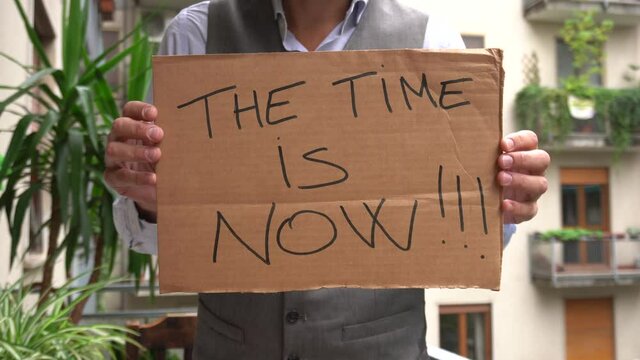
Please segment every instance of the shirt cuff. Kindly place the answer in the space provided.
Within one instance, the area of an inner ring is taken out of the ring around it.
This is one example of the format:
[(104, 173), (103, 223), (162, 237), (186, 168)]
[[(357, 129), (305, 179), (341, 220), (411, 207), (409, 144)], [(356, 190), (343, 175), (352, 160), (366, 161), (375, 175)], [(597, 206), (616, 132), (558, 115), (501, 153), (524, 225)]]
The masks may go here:
[(133, 200), (125, 197), (118, 197), (115, 201), (113, 205), (114, 224), (120, 236), (130, 249), (140, 253), (149, 254), (157, 254), (157, 225), (140, 219), (137, 209)]
[(507, 247), (513, 235), (516, 231), (516, 225), (514, 224), (504, 224), (503, 239), (503, 249)]

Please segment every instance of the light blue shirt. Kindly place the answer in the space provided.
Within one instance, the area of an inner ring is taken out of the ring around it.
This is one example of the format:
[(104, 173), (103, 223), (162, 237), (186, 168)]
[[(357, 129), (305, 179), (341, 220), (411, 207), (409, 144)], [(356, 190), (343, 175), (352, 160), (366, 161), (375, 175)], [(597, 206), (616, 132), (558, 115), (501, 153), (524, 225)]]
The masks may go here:
[[(172, 20), (166, 31), (159, 50), (159, 55), (202, 55), (206, 53), (209, 1), (202, 1), (183, 10)], [(152, 254), (157, 254), (157, 228), (156, 224), (149, 223), (139, 218), (137, 210), (133, 201), (124, 197), (119, 197), (114, 204), (114, 222), (118, 232), (125, 242), (129, 243), (130, 248), (138, 252)], [(367, 6), (369, 0), (352, 0), (351, 4), (346, 13), (344, 20), (335, 27), (314, 51), (342, 51), (358, 25)], [(430, 16), (424, 39), (423, 49), (464, 49), (465, 45), (459, 33), (436, 17)], [(309, 51), (296, 38), (294, 34), (288, 31), (282, 0), (272, 0), (275, 18), (278, 22), (284, 48), (288, 51), (296, 51), (305, 52)], [(504, 228), (504, 247), (508, 244), (515, 230), (515, 224), (506, 224)]]

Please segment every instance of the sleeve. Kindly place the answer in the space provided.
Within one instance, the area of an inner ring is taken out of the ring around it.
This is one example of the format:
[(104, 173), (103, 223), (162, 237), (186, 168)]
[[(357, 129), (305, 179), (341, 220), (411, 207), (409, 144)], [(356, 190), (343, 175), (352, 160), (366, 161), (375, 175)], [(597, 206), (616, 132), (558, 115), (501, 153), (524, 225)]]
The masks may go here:
[(423, 48), (428, 49), (465, 49), (466, 47), (460, 33), (443, 20), (436, 16), (430, 16), (427, 25), (424, 40)]
[(128, 247), (136, 252), (148, 254), (157, 254), (157, 225), (140, 219), (134, 201), (125, 197), (118, 197), (115, 201), (113, 207), (114, 224), (118, 233)]
[[(172, 21), (167, 28), (158, 52), (159, 55), (191, 55), (204, 54), (206, 50), (206, 40), (208, 0), (182, 10)], [(124, 242), (134, 251), (147, 254), (157, 254), (157, 225), (140, 219), (134, 201), (125, 197), (118, 197), (115, 201), (113, 207), (113, 214), (115, 227)], [(147, 102), (152, 103), (152, 96), (151, 91)]]
[[(425, 34), (425, 38), (423, 48), (428, 49), (465, 49), (466, 47), (460, 33), (447, 23), (436, 16), (431, 16), (429, 20)], [(506, 248), (516, 230), (516, 224), (505, 224), (503, 230), (503, 248)]]

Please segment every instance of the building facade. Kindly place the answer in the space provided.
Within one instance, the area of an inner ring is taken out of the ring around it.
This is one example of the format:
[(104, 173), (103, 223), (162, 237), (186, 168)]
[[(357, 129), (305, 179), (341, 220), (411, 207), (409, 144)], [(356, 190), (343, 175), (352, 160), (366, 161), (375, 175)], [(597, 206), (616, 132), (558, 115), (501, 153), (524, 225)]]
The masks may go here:
[[(547, 173), (549, 191), (540, 199), (538, 217), (520, 226), (504, 253), (501, 288), (499, 292), (479, 290), (426, 290), (427, 341), (445, 348), (458, 347), (464, 355), (474, 359), (607, 359), (632, 360), (640, 358), (640, 285), (638, 278), (640, 243), (629, 239), (626, 230), (640, 226), (640, 156), (637, 145), (614, 160), (612, 147), (603, 138), (606, 130), (601, 133), (570, 134), (563, 145), (551, 144), (542, 139), (542, 147), (550, 151), (552, 163)], [(502, 48), (505, 52), (504, 124), (505, 134), (519, 129), (515, 115), (516, 94), (526, 85), (525, 76), (534, 51), (537, 55), (541, 85), (549, 87), (560, 87), (563, 68), (567, 62), (558, 34), (564, 20), (579, 10), (595, 10), (599, 19), (608, 18), (614, 21), (615, 27), (605, 47), (606, 55), (601, 83), (606, 88), (617, 88), (635, 86), (624, 79), (630, 64), (640, 63), (640, 1), (541, 1), (493, 0), (478, 2), (461, 0), (419, 2), (431, 12), (443, 15), (464, 35), (486, 47)], [(571, 226), (585, 227), (619, 235), (611, 240), (548, 244), (532, 239), (534, 233)]]

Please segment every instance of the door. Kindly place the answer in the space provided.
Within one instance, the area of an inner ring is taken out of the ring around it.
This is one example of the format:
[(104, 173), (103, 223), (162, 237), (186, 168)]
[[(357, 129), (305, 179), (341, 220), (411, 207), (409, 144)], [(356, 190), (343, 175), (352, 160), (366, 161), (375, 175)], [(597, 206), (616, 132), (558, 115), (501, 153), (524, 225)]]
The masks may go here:
[(603, 299), (569, 299), (565, 300), (566, 345), (566, 360), (614, 360), (613, 299), (611, 298)]

